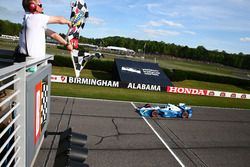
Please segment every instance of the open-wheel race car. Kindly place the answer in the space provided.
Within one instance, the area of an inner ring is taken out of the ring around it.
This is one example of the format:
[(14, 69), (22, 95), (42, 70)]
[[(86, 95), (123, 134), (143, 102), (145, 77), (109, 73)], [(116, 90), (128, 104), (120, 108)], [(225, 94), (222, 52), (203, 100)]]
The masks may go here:
[(191, 107), (187, 106), (183, 103), (179, 103), (178, 105), (168, 104), (160, 106), (153, 106), (149, 104), (145, 104), (144, 106), (140, 107), (139, 106), (136, 110), (141, 116), (148, 117), (158, 117), (158, 116), (170, 118), (188, 118), (192, 117), (192, 111)]

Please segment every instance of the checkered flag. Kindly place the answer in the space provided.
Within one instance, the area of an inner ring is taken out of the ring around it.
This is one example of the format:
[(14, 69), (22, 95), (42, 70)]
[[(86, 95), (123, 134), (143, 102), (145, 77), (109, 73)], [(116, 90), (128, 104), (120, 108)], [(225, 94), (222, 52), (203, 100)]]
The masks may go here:
[(72, 44), (74, 49), (77, 49), (78, 47), (78, 42), (80, 35), (80, 30), (84, 28), (86, 20), (89, 16), (89, 14), (86, 3), (82, 0), (75, 0), (71, 2), (71, 12), (70, 21), (71, 19), (72, 26), (68, 31), (67, 35), (67, 40)]
[(79, 52), (78, 50), (74, 50), (71, 52), (71, 56), (74, 67), (76, 77), (79, 77), (80, 75), (81, 70), (85, 67), (86, 63), (94, 58), (99, 58), (104, 57), (102, 53), (97, 52), (92, 54), (87, 52)]
[(41, 107), (41, 128), (42, 130), (48, 118), (48, 100), (49, 88), (47, 83), (45, 82), (43, 82), (42, 85), (42, 91), (41, 104), (42, 102)]

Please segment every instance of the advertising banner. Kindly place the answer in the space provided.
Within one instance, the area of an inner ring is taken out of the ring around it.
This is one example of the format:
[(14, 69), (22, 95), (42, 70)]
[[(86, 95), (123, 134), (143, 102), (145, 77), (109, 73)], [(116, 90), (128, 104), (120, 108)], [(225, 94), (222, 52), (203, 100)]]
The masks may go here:
[(61, 76), (55, 75), (51, 75), (51, 82), (65, 83), (67, 83), (67, 76)]
[(250, 99), (250, 94), (238, 93), (231, 92), (219, 91), (212, 90), (198, 89), (192, 88), (174, 87), (168, 86), (166, 90), (166, 92), (172, 93), (185, 94), (195, 95), (206, 96), (223, 97), (231, 98), (246, 99)]
[(104, 80), (93, 79), (85, 78), (79, 78), (75, 77), (65, 76), (52, 75), (51, 78), (51, 82), (63, 83), (74, 84), (88, 85), (97, 86), (107, 87), (118, 88), (123, 88), (140, 90), (153, 91), (161, 91), (166, 90), (163, 88), (159, 85), (144, 84), (134, 83), (128, 83), (116, 81)]
[(126, 59), (115, 59), (114, 66), (114, 78), (119, 81), (121, 82), (130, 83), (134, 83), (139, 84), (139, 86), (143, 84), (148, 85), (160, 85), (165, 87), (166, 86), (173, 86), (173, 85), (162, 69), (161, 69), (157, 63), (145, 62), (128, 60)]
[(170, 93), (185, 94), (194, 95), (205, 96), (224, 97), (231, 98), (246, 99), (250, 99), (250, 94), (238, 93), (212, 90), (200, 89), (192, 88), (176, 87), (172, 86), (162, 87), (161, 85), (147, 84), (142, 83), (124, 82), (117, 81), (103, 80), (96, 79), (82, 78), (72, 77), (68, 76), (64, 76), (52, 75), (51, 77), (51, 81), (54, 82), (60, 83), (77, 84), (85, 85), (100, 86), (104, 87), (121, 88), (150, 91), (159, 91), (157, 92), (165, 91)]

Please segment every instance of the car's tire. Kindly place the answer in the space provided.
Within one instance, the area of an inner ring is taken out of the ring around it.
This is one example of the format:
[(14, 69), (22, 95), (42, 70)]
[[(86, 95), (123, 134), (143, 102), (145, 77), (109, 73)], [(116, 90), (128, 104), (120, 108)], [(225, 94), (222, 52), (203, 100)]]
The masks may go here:
[(187, 111), (184, 111), (182, 114), (182, 118), (188, 118), (189, 115)]
[(151, 117), (158, 117), (158, 113), (157, 110), (153, 110), (151, 113)]

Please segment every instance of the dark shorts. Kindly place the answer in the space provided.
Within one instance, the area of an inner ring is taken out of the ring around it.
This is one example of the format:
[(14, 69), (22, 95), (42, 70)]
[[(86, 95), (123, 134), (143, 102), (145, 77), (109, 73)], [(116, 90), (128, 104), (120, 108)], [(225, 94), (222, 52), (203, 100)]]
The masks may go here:
[(26, 58), (28, 55), (20, 53), (16, 53), (16, 55), (14, 57), (14, 62), (25, 62), (26, 60)]
[(28, 55), (20, 53), (19, 50), (20, 50), (19, 47), (20, 49), (19, 45), (17, 46), (16, 46), (13, 56), (14, 63), (15, 62), (25, 62), (26, 60), (26, 58)]

